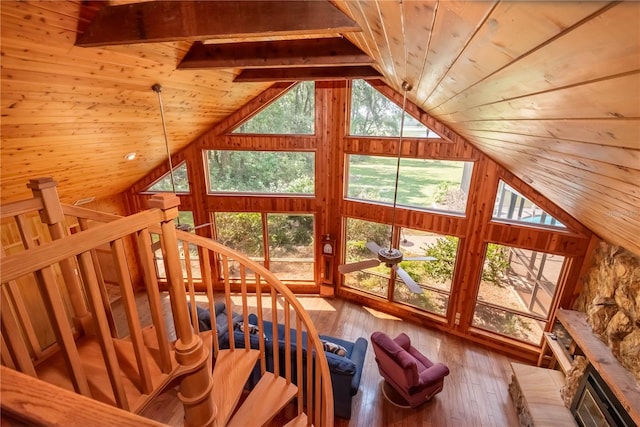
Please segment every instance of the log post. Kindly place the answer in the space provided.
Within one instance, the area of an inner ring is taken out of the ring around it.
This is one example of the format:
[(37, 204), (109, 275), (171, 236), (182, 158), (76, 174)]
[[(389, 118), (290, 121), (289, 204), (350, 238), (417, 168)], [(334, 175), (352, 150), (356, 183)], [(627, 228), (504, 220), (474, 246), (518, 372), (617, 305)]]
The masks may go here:
[(149, 202), (149, 207), (161, 209), (166, 213), (161, 225), (163, 243), (162, 248), (177, 338), (175, 345), (175, 358), (180, 365), (191, 372), (183, 377), (180, 384), (180, 392), (178, 396), (184, 406), (185, 416), (185, 426), (212, 426), (218, 411), (213, 401), (211, 373), (208, 368), (207, 362), (210, 349), (205, 348), (199, 336), (192, 331), (187, 305), (187, 298), (179, 255), (177, 239), (174, 220), (178, 215), (179, 198), (172, 194), (159, 194), (152, 197)]
[[(63, 238), (68, 235), (68, 231), (66, 227), (64, 214), (59, 199), (57, 191), (57, 183), (50, 177), (31, 179), (26, 186), (31, 189), (34, 197), (42, 200), (44, 208), (40, 212), (41, 221), (47, 225), (52, 239), (57, 240)], [(88, 310), (82, 287), (77, 275), (78, 271), (75, 262), (71, 259), (66, 259), (59, 262), (67, 291), (69, 295), (74, 314), (73, 320), (76, 327), (84, 333), (92, 330), (92, 317)]]

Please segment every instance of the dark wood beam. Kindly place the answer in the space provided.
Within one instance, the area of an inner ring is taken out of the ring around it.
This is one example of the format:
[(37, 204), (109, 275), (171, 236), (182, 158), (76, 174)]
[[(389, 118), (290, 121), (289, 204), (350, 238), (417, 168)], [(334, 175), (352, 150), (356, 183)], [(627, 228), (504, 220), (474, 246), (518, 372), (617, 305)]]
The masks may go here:
[(271, 0), (259, 0), (257, 1), (154, 1), (102, 7), (96, 16), (83, 33), (78, 35), (76, 45), (85, 47), (154, 42), (266, 36), (339, 33), (361, 31), (357, 24), (328, 1), (308, 0), (277, 1)]
[(299, 67), (341, 66), (358, 65), (372, 65), (375, 61), (345, 38), (331, 38), (290, 40), (216, 44), (205, 44), (198, 42), (194, 43), (189, 51), (179, 65), (177, 69), (256, 68)]
[(257, 82), (280, 81), (326, 80), (363, 79), (382, 78), (381, 74), (371, 66), (346, 66), (344, 67), (332, 67), (278, 68), (256, 69), (250, 69), (242, 71), (234, 80), (234, 82)]

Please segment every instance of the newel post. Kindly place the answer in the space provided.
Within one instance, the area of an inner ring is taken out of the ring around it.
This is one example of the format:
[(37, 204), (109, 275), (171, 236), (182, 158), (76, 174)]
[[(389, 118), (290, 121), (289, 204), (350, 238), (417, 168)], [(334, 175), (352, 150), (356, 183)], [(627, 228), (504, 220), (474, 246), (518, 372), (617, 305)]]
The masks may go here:
[(217, 412), (212, 395), (212, 380), (207, 361), (211, 349), (205, 348), (199, 336), (192, 331), (187, 305), (187, 298), (178, 248), (175, 225), (173, 221), (178, 215), (179, 198), (172, 194), (161, 194), (152, 196), (149, 202), (149, 207), (163, 210), (165, 214), (161, 224), (163, 243), (162, 247), (177, 338), (175, 346), (175, 360), (183, 367), (192, 372), (181, 379), (179, 398), (184, 405), (186, 426), (212, 426)]
[[(32, 191), (34, 197), (42, 200), (44, 208), (40, 211), (40, 216), (42, 223), (47, 224), (52, 240), (57, 240), (65, 237), (68, 233), (66, 226), (64, 214), (59, 199), (57, 191), (57, 182), (50, 177), (45, 177), (30, 180), (27, 185)], [(77, 327), (81, 328), (85, 332), (91, 329), (91, 315), (88, 311), (81, 284), (78, 278), (76, 264), (70, 259), (65, 259), (60, 262), (60, 266), (66, 288), (68, 292), (74, 314), (74, 321)]]

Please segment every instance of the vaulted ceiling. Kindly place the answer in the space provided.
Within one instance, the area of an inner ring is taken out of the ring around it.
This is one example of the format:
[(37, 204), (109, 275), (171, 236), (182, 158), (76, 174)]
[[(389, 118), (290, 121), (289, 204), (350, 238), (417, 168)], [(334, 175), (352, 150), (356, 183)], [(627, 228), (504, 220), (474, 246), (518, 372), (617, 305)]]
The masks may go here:
[[(170, 16), (131, 39), (124, 21), (113, 27), (109, 38), (123, 37), (124, 44), (95, 47), (76, 47), (76, 40), (86, 38), (102, 8), (125, 2), (83, 4), (79, 1), (1, 1), (1, 200), (5, 202), (28, 196), (27, 179), (51, 175), (58, 181), (63, 202), (93, 196), (100, 198), (120, 193), (166, 159), (157, 95), (150, 86), (160, 82), (171, 149), (176, 152), (271, 85), (271, 81), (234, 82), (249, 59), (236, 58), (232, 68), (206, 69), (179, 67), (189, 50), (201, 40), (226, 46), (239, 42), (344, 37), (374, 60), (373, 71), (381, 73), (386, 83), (400, 92), (403, 80), (414, 85), (407, 97), (426, 112), (439, 119), (604, 238), (640, 254), (640, 2), (553, 2), (336, 0), (331, 3), (347, 17), (323, 28), (324, 11), (304, 19), (304, 7), (287, 1), (289, 14), (268, 6), (279, 2), (257, 2), (226, 18), (219, 12), (206, 17), (214, 31), (227, 31), (227, 35), (212, 35), (210, 28), (200, 29), (199, 38), (177, 33), (154, 39), (151, 30), (170, 27)], [(359, 70), (349, 69), (355, 76), (368, 74), (366, 60)], [(136, 161), (125, 161), (124, 155), (135, 150), (138, 154)], [(303, 21), (303, 27), (293, 28), (291, 23)], [(172, 2), (174, 8), (192, 2)], [(246, 33), (247, 23), (258, 33)]]

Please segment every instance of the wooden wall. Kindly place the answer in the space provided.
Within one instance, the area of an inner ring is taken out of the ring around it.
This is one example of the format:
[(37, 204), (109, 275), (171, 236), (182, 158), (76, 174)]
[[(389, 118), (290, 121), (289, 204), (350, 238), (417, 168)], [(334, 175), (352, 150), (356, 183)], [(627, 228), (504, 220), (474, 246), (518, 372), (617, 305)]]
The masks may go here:
[[(42, 349), (56, 342), (54, 331), (34, 276), (32, 275), (20, 278), (15, 282), (18, 293), (15, 297), (22, 300), (32, 323), (35, 335)], [(0, 234), (2, 250), (2, 254), (10, 255), (22, 252), (26, 249), (19, 228), (13, 218), (5, 218), (0, 224)], [(42, 223), (37, 213), (25, 215), (29, 231), (34, 245), (40, 245), (52, 241), (47, 225)], [(67, 289), (65, 285), (63, 275), (56, 265), (53, 269), (54, 276), (64, 303), (66, 311), (69, 316), (73, 313)], [(67, 225), (72, 225), (72, 221), (68, 221)], [(3, 292), (6, 285), (2, 284)], [(8, 306), (1, 309), (10, 309)]]
[[(404, 139), (402, 157), (473, 161), (474, 165), (466, 217), (397, 208), (396, 223), (401, 226), (460, 237), (460, 249), (446, 318), (440, 318), (404, 305), (388, 301), (342, 285), (342, 276), (337, 273), (337, 266), (342, 259), (343, 223), (346, 217), (391, 223), (393, 209), (389, 206), (359, 202), (342, 198), (346, 153), (395, 155), (399, 138), (348, 137), (350, 82), (316, 82), (316, 133), (312, 136), (250, 135), (228, 134), (231, 130), (285, 91), (290, 85), (284, 83), (275, 85), (190, 144), (187, 148), (173, 156), (173, 165), (186, 160), (189, 174), (190, 195), (180, 195), (183, 210), (192, 210), (196, 224), (209, 222), (213, 211), (314, 213), (316, 218), (316, 243), (327, 233), (337, 239), (338, 256), (333, 264), (334, 290), (336, 294), (390, 313), (492, 345), (497, 348), (522, 354), (523, 349), (533, 359), (537, 349), (533, 346), (495, 336), (470, 327), (483, 262), (485, 245), (489, 242), (515, 246), (562, 255), (571, 259), (561, 285), (566, 295), (571, 295), (592, 233), (572, 217), (480, 151), (469, 142), (411, 103), (407, 108), (425, 124), (440, 134), (442, 139)], [(316, 154), (316, 197), (220, 196), (207, 194), (202, 150), (231, 148), (253, 150), (313, 150)], [(567, 226), (567, 230), (527, 227), (490, 221), (500, 178)], [(125, 195), (135, 210), (144, 208), (147, 195), (140, 193), (169, 170), (162, 166), (134, 185)], [(401, 104), (401, 96), (381, 82), (377, 81), (372, 84), (386, 96)], [(321, 281), (321, 262), (316, 263), (317, 286)], [(570, 302), (561, 298), (556, 303), (565, 305)], [(315, 259), (321, 260), (319, 244)], [(457, 313), (461, 319), (458, 325), (454, 321)], [(209, 233), (204, 227), (198, 232)]]
[[(640, 191), (640, 2), (591, 1), (587, 2), (546, 1), (332, 0), (333, 4), (357, 22), (362, 31), (343, 35), (372, 57), (387, 84), (399, 91), (404, 79), (415, 86), (408, 99), (455, 131), (608, 241), (640, 254)], [(177, 70), (177, 66), (189, 50), (192, 42), (180, 41), (86, 48), (75, 46), (75, 41), (100, 6), (132, 1), (88, 2), (74, 1), (4, 1), (0, 2), (2, 47), (1, 106), (2, 160), (0, 199), (4, 202), (18, 200), (28, 195), (25, 180), (49, 175), (59, 182), (62, 201), (68, 203), (90, 196), (101, 198), (119, 194), (165, 160), (165, 146), (157, 96), (150, 88), (155, 83), (162, 84), (169, 145), (175, 153), (258, 95), (271, 83), (233, 83), (241, 69)], [(124, 161), (124, 155), (134, 150), (139, 154), (135, 161)]]
[(404, 79), (416, 88), (407, 96), (424, 111), (448, 124), (451, 129), (473, 142), (476, 146), (608, 241), (640, 255), (640, 196), (639, 189), (640, 175), (640, 3), (597, 1), (590, 2), (482, 1), (403, 1), (333, 0), (336, 5), (360, 24), (363, 31), (345, 36), (376, 59), (388, 85), (400, 91)]

